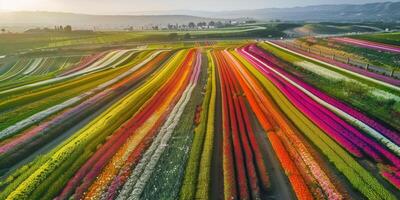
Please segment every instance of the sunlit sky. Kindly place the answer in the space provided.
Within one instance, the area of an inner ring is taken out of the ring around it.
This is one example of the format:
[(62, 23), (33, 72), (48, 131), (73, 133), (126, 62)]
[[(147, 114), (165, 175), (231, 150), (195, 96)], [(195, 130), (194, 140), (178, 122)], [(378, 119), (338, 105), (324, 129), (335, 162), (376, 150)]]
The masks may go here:
[(274, 7), (288, 7), (312, 5), (323, 4), (335, 4), (348, 3), (355, 4), (377, 2), (384, 2), (389, 0), (279, 0), (281, 1), (275, 0), (0, 0), (0, 10), (29, 10), (52, 11), (72, 12), (79, 13), (102, 14), (124, 14), (132, 12), (162, 10), (197, 10), (210, 11), (227, 10), (248, 9)]

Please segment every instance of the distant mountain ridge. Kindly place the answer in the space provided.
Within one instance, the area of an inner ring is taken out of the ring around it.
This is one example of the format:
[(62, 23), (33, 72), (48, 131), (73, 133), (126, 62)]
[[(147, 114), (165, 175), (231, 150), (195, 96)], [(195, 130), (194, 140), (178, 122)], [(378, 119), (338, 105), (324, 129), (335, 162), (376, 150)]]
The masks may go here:
[(68, 24), (74, 27), (84, 28), (88, 27), (117, 28), (132, 26), (165, 25), (169, 23), (174, 24), (176, 23), (181, 24), (186, 24), (190, 22), (194, 22), (211, 21), (211, 18), (185, 15), (148, 15), (144, 16), (136, 15), (93, 15), (85, 14), (65, 13), (57, 12), (35, 11), (17, 11), (11, 12), (5, 11), (7, 12), (0, 12), (0, 25), (24, 26), (45, 26), (64, 25)]
[(385, 2), (381, 3), (374, 3), (355, 5), (348, 4), (334, 5), (321, 5), (301, 7), (285, 8), (268, 8), (248, 10), (221, 11), (217, 12), (197, 11), (187, 10), (136, 12), (123, 15), (96, 15), (52, 12), (36, 11), (20, 11), (16, 12), (4, 11), (0, 11), (0, 26), (45, 26), (64, 25), (68, 24), (78, 28), (88, 28), (97, 27), (103, 29), (119, 29), (131, 26), (161, 25), (172, 24), (186, 24), (190, 22), (196, 22), (227, 19), (250, 18), (260, 20), (265, 20), (278, 19), (288, 21), (311, 21), (316, 22), (320, 21), (331, 22), (378, 21), (396, 21), (400, 22), (400, 2)]
[(330, 21), (334, 22), (339, 21), (343, 22), (344, 21), (348, 22), (355, 21), (396, 21), (400, 20), (400, 2), (382, 2), (380, 3), (356, 4), (321, 5), (286, 8), (268, 8), (245, 10), (222, 11), (216, 12), (186, 10), (164, 11), (159, 11), (137, 12), (131, 14), (140, 14), (145, 15), (150, 13), (155, 14), (162, 14), (166, 15), (171, 14), (180, 14), (184, 15), (186, 14), (203, 17), (234, 18), (238, 18), (247, 17), (259, 20), (267, 20), (276, 19), (294, 21)]

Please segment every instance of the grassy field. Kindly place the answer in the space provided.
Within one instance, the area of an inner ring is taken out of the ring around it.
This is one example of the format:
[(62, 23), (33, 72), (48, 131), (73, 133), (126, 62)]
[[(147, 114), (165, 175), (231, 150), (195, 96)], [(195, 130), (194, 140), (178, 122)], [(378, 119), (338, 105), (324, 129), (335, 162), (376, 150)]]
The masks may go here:
[(294, 25), (290, 24), (259, 24), (257, 25), (252, 25), (232, 27), (212, 29), (212, 30), (195, 30), (171, 31), (167, 30), (153, 31), (112, 32), (84, 32), (80, 31), (68, 33), (57, 32), (39, 33), (12, 33), (0, 34), (0, 55), (6, 54), (37, 51), (40, 50), (53, 49), (86, 45), (105, 45), (132, 43), (161, 42), (188, 40), (208, 39), (229, 38), (279, 37), (284, 36), (283, 30)]
[[(324, 38), (311, 38), (313, 39), (305, 38), (299, 38), (298, 41), (305, 45), (319, 49), (330, 54), (334, 54), (356, 59), (365, 62), (367, 62), (373, 65), (391, 70), (400, 70), (400, 57), (396, 54), (385, 52), (381, 52), (374, 50), (360, 47), (352, 45), (348, 45), (340, 43), (333, 42), (328, 39)], [(360, 37), (358, 36), (351, 36), (354, 37)], [(370, 35), (367, 36), (370, 37)]]
[(391, 33), (381, 33), (377, 34), (359, 35), (351, 36), (351, 37), (359, 39), (369, 40), (370, 41), (377, 42), (394, 45), (400, 45), (400, 33), (398, 32), (395, 32)]

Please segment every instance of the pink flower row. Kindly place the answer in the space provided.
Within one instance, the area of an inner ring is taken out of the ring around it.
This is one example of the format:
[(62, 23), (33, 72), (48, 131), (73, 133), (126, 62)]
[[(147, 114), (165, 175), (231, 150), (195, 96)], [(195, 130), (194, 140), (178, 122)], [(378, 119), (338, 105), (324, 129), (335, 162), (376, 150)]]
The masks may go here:
[[(301, 86), (321, 99), (330, 104), (336, 107), (350, 115), (366, 124), (388, 138), (395, 144), (400, 145), (400, 133), (397, 132), (388, 128), (357, 110), (336, 99), (333, 98), (311, 86), (307, 84), (295, 77), (287, 73), (277, 66), (275, 69)], [(261, 58), (266, 61), (269, 61), (268, 64), (279, 62), (277, 59), (265, 53), (255, 45), (250, 45), (247, 49)]]
[[(261, 72), (271, 80), (292, 102), (322, 129), (355, 156), (361, 157), (363, 153), (375, 161), (379, 163), (384, 161), (388, 161), (395, 166), (400, 166), (400, 159), (384, 148), (375, 141), (368, 137), (367, 137), (329, 110), (316, 102), (297, 88), (289, 83), (272, 71), (262, 67), (258, 66)], [(264, 58), (269, 56), (254, 45), (246, 48), (245, 49), (258, 59), (266, 63), (271, 67), (293, 80), (293, 78), (267, 59)], [(300, 83), (300, 80), (295, 81)], [(264, 57), (260, 56), (264, 54)], [(305, 83), (301, 84), (305, 86)]]

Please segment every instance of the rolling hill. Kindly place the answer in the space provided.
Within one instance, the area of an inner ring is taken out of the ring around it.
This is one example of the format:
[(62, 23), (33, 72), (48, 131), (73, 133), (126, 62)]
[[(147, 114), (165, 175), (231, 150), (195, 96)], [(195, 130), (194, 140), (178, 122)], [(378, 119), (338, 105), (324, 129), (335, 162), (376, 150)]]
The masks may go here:
[(140, 14), (144, 15), (152, 13), (153, 14), (161, 14), (165, 15), (172, 14), (191, 15), (205, 17), (232, 18), (250, 17), (259, 20), (267, 20), (276, 19), (294, 21), (329, 21), (334, 22), (339, 21), (343, 22), (366, 21), (400, 21), (400, 2), (396, 2), (371, 3), (367, 4), (349, 4), (327, 5), (320, 5), (300, 7), (284, 8), (268, 8), (245, 10), (222, 11), (216, 12), (197, 11), (189, 10), (161, 11), (157, 11), (134, 13), (131, 14)]

